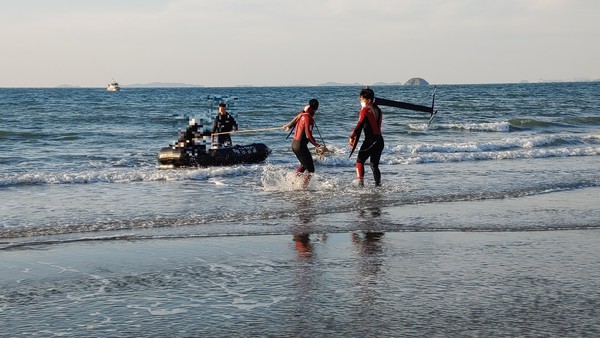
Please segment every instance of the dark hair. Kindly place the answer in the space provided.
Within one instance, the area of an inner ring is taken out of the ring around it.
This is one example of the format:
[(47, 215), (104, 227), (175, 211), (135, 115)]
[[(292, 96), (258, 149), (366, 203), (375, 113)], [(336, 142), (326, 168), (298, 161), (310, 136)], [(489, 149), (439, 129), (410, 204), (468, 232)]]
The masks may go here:
[(365, 88), (361, 90), (359, 96), (366, 99), (374, 100), (375, 95), (373, 90), (369, 88)]
[(226, 104), (224, 103), (219, 103), (218, 106), (221, 107), (226, 107)]
[(313, 99), (309, 100), (309, 105), (313, 110), (317, 110), (319, 106), (319, 103), (317, 99)]

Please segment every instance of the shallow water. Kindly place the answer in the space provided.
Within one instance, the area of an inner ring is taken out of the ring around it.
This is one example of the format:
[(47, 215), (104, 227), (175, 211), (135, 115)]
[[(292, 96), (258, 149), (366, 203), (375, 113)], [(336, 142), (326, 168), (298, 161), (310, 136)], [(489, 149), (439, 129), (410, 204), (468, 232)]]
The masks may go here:
[[(600, 186), (598, 169), (600, 151), (598, 83), (556, 83), (548, 84), (437, 86), (436, 107), (438, 115), (428, 127), (428, 114), (384, 107), (384, 136), (387, 144), (382, 157), (383, 187), (373, 191), (370, 170), (366, 170), (367, 188), (362, 190), (354, 185), (354, 159), (348, 159), (347, 138), (356, 121), (358, 110), (357, 87), (190, 88), (168, 89), (126, 89), (116, 94), (97, 89), (0, 89), (0, 184), (1, 202), (0, 237), (4, 243), (37, 241), (40, 235), (59, 235), (74, 238), (106, 235), (106, 231), (123, 232), (130, 236), (167, 227), (180, 234), (185, 232), (182, 227), (205, 225), (209, 228), (215, 222), (228, 221), (230, 226), (214, 234), (236, 234), (289, 233), (287, 226), (278, 224), (278, 218), (304, 214), (320, 214), (350, 211), (364, 205), (375, 207), (488, 200), (544, 194)], [(185, 129), (189, 117), (213, 116), (207, 113), (215, 103), (207, 98), (211, 95), (229, 95), (231, 108), (242, 130), (284, 125), (313, 96), (321, 101), (316, 120), (322, 140), (335, 152), (316, 162), (317, 172), (307, 192), (301, 191), (293, 172), (297, 164), (284, 130), (233, 135), (236, 143), (264, 142), (274, 151), (266, 162), (254, 165), (172, 170), (159, 170), (156, 158), (159, 149), (176, 140), (178, 131)], [(426, 105), (431, 103), (432, 87), (384, 86), (375, 89), (377, 96)], [(509, 230), (522, 216), (514, 214), (514, 222), (507, 221), (500, 230)], [(549, 219), (542, 226), (561, 228), (560, 220)], [(588, 219), (588, 227), (599, 227), (594, 212)], [(417, 230), (432, 229), (428, 224), (414, 224)], [(565, 209), (563, 219), (574, 218)], [(334, 228), (345, 231), (344, 224), (337, 224)]]
[[(437, 86), (436, 97), (437, 116), (429, 126), (428, 116), (384, 107), (385, 149), (382, 158), (383, 187), (375, 189), (367, 167), (365, 189), (355, 186), (354, 159), (348, 159), (347, 139), (358, 115), (357, 87), (329, 87), (129, 89), (110, 94), (101, 89), (0, 89), (0, 325), (9, 336), (359, 336), (598, 336), (598, 252), (600, 220), (600, 144), (599, 83), (556, 83), (548, 84)], [(273, 150), (265, 163), (214, 168), (159, 169), (156, 156), (160, 148), (174, 142), (189, 118), (206, 115), (211, 103), (206, 95), (231, 95), (237, 98), (232, 109), (242, 130), (282, 126), (313, 96), (321, 101), (316, 120), (321, 136), (333, 153), (316, 161), (316, 173), (307, 190), (302, 190), (294, 174), (297, 163), (283, 130), (233, 135), (235, 143), (263, 142)], [(379, 97), (428, 105), (434, 88), (392, 86), (373, 88)]]

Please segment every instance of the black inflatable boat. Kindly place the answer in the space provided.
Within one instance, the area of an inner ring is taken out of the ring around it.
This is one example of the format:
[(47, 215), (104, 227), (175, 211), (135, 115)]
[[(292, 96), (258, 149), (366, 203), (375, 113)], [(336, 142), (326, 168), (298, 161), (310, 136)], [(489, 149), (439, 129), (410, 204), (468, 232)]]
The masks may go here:
[(224, 166), (239, 164), (258, 163), (264, 161), (270, 153), (270, 149), (265, 144), (259, 143), (244, 145), (236, 145), (222, 148), (212, 147), (201, 144), (190, 144), (182, 146), (177, 145), (169, 147), (165, 147), (161, 149), (158, 155), (158, 161), (161, 167), (166, 168), (191, 167)]
[(206, 128), (206, 121), (200, 121), (199, 125), (195, 119), (191, 119), (188, 128), (183, 132), (181, 132), (177, 143), (161, 149), (157, 157), (161, 168), (196, 167), (219, 166), (225, 166), (239, 164), (259, 163), (265, 160), (269, 155), (271, 151), (265, 144), (259, 143), (254, 143), (246, 145), (240, 145), (226, 146), (213, 144), (211, 131)]

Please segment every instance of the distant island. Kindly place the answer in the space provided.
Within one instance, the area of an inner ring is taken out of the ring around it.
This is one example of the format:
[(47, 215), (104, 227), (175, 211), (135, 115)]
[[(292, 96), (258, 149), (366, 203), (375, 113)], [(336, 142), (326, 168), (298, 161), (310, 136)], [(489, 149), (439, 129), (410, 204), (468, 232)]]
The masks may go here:
[(426, 86), (430, 84), (425, 80), (421, 78), (412, 78), (407, 81), (406, 82), (404, 85), (422, 86)]
[(316, 85), (317, 86), (362, 86), (362, 84), (358, 83), (346, 83), (330, 82), (326, 82)]

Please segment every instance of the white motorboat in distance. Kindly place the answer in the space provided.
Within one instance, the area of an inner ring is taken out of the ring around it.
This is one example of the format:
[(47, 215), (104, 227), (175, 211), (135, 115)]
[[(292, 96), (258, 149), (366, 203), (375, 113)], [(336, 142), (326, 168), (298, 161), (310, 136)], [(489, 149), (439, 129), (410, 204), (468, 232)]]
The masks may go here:
[(119, 91), (121, 89), (118, 83), (113, 79), (113, 81), (109, 83), (108, 83), (107, 87), (107, 91), (113, 91), (111, 92)]

